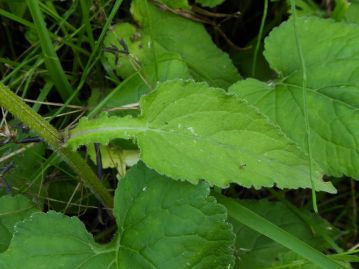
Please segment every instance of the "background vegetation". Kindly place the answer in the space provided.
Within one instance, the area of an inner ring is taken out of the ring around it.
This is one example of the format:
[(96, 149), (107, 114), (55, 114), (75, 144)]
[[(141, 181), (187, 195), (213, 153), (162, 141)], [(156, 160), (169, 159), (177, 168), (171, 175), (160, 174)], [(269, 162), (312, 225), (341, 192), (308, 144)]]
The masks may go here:
[[(69, 131), (77, 125), (81, 117), (98, 118), (103, 111), (113, 116), (138, 116), (140, 112), (139, 98), (152, 91), (158, 82), (189, 78), (235, 92), (236, 82), (249, 77), (264, 81), (275, 81), (284, 70), (270, 67), (263, 55), (265, 39), (273, 29), (289, 19), (294, 10), (289, 1), (251, 1), (247, 0), (205, 1), (173, 1), (169, 0), (139, 1), (76, 0), (72, 1), (10, 1), (0, 0), (0, 71), (2, 84), (10, 89), (59, 131), (45, 144), (37, 129), (23, 123), (16, 113), (10, 114), (5, 108), (1, 107), (0, 160), (0, 235), (0, 252), (6, 253), (15, 223), (38, 211), (54, 210), (80, 219), (98, 243), (106, 243), (112, 240), (118, 230), (115, 219), (107, 209), (111, 206), (113, 193), (117, 185), (139, 158), (138, 146), (132, 141), (120, 136), (108, 145), (91, 144), (86, 147), (80, 147), (79, 151), (85, 162), (62, 146)], [(222, 183), (212, 188), (212, 192), (243, 201), (243, 205), (341, 263), (344, 268), (358, 268), (358, 182), (354, 178), (359, 168), (359, 164), (355, 163), (343, 173), (334, 166), (326, 167), (325, 181), (331, 181), (337, 190), (337, 194), (322, 192), (313, 193), (310, 189), (254, 188), (240, 182), (222, 190)], [(261, 234), (250, 229), (229, 212), (229, 219), (237, 238), (234, 246), (235, 268), (321, 268), (306, 261), (296, 253), (294, 243), (290, 250)], [(294, 8), (298, 21), (307, 16), (330, 19), (338, 23), (352, 25), (358, 33), (359, 4), (355, 1), (326, 1), (296, 0)], [(237, 210), (222, 196), (216, 197), (232, 212)], [(314, 46), (319, 35), (325, 35), (325, 29), (321, 29), (308, 42)], [(298, 53), (294, 46), (291, 51), (283, 49), (289, 58)], [(282, 52), (281, 41), (273, 42), (271, 46)], [(96, 195), (78, 177), (86, 177)], [(22, 211), (14, 217), (6, 220), (7, 212)], [(358, 88), (354, 88), (351, 99), (358, 100)], [(148, 52), (151, 46), (155, 47), (157, 55)], [(75, 166), (63, 159), (78, 160)], [(268, 58), (280, 61), (274, 52)], [(284, 33), (281, 40), (292, 39)], [(16, 100), (9, 97), (8, 102), (16, 104)], [(8, 268), (5, 263), (0, 263), (0, 268)], [(282, 111), (283, 118), (291, 111)], [(257, 102), (248, 98), (250, 105)], [(240, 169), (247, 169), (244, 162)], [(18, 109), (20, 116), (25, 110)], [(314, 215), (313, 207), (319, 212)], [(101, 181), (96, 182), (96, 174)], [(225, 268), (222, 263), (218, 268)]]

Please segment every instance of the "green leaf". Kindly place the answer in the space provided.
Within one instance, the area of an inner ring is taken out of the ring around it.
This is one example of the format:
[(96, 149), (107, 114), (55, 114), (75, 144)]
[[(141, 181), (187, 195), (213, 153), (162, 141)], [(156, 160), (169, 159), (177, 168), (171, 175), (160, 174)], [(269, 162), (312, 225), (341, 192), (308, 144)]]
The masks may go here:
[(34, 212), (38, 211), (33, 203), (27, 198), (21, 195), (12, 196), (8, 195), (0, 197), (0, 253), (6, 250), (10, 242), (12, 235), (14, 231), (14, 225), (18, 222), (30, 216)]
[[(163, 81), (182, 78), (185, 79), (191, 78), (188, 68), (181, 58), (177, 55), (171, 54), (164, 54), (159, 57), (156, 62), (146, 65), (138, 72), (133, 73), (122, 82), (100, 103), (99, 107), (107, 109), (137, 102), (142, 95), (149, 93), (156, 84)], [(99, 110), (98, 106), (95, 110)]]
[(190, 4), (189, 6), (188, 0), (162, 0), (158, 1), (160, 2), (171, 8), (176, 9), (190, 9)]
[[(175, 79), (194, 79), (207, 82), (212, 85), (226, 88), (240, 78), (238, 72), (227, 55), (215, 46), (203, 25), (167, 11), (161, 10), (146, 1), (134, 1), (131, 10), (135, 19), (141, 24), (142, 29), (128, 23), (120, 23), (113, 26), (106, 36), (103, 46), (108, 49), (103, 55), (102, 62), (107, 72), (114, 81), (119, 81), (115, 74), (125, 79), (95, 109), (89, 116), (97, 114), (100, 110), (137, 102), (141, 96), (153, 90), (157, 83)], [(123, 53), (124, 47), (120, 44), (120, 40), (124, 41), (128, 48), (129, 55)]]
[[(235, 96), (226, 94), (222, 89), (210, 88), (207, 84), (179, 80), (160, 84), (155, 92), (141, 99), (140, 105), (142, 112), (141, 116), (137, 118), (125, 117), (103, 117), (93, 120), (82, 120), (77, 128), (71, 131), (68, 143), (71, 147), (97, 142), (106, 144), (113, 138), (136, 139), (141, 151), (141, 158), (146, 164), (159, 172), (176, 179), (185, 179), (191, 182), (195, 183), (204, 178), (212, 184), (223, 187), (233, 182), (249, 187), (270, 187), (275, 184), (280, 188), (287, 188), (310, 187), (307, 157), (258, 111)], [(315, 179), (316, 189), (331, 192), (335, 191), (331, 184), (322, 181), (319, 172), (315, 172)]]
[[(155, 87), (157, 83), (168, 80), (181, 78), (186, 79), (192, 78), (190, 74), (189, 68), (182, 58), (178, 53), (173, 52), (162, 49), (157, 43), (151, 41), (150, 37), (143, 31), (128, 23), (120, 23), (113, 26), (106, 36), (104, 43), (105, 48), (112, 51), (106, 51), (103, 55), (102, 63), (110, 76), (116, 81), (117, 79), (114, 73), (125, 79), (105, 98), (95, 110), (106, 109), (132, 103), (138, 102), (141, 96), (149, 92)], [(120, 43), (122, 39), (128, 48), (129, 55), (119, 52), (124, 50)]]
[(351, 0), (350, 3), (350, 4), (345, 15), (345, 21), (352, 23), (354, 23), (359, 24), (359, 19), (358, 15), (359, 9), (359, 1), (357, 0)]
[[(324, 17), (328, 15), (326, 13), (320, 5), (314, 1), (302, 0), (295, 0), (296, 15), (299, 16), (313, 16)], [(290, 7), (291, 4), (291, 0), (287, 0), (287, 6)], [(292, 13), (292, 11), (290, 8), (288, 11), (288, 13)]]
[[(332, 226), (326, 221), (318, 216), (304, 210), (299, 211), (308, 219), (310, 223), (306, 222), (302, 216), (295, 213), (283, 203), (277, 202), (276, 203), (265, 200), (241, 200), (241, 205), (249, 209), (290, 233), (310, 245), (321, 251), (327, 250), (332, 247), (323, 239), (323, 233), (330, 238), (334, 237), (336, 233)], [(283, 246), (261, 234), (253, 230), (234, 220), (230, 219), (236, 234), (236, 250), (237, 256), (235, 268), (258, 269), (266, 268), (276, 265), (281, 265), (298, 260), (302, 260), (302, 258), (293, 252)]]
[[(316, 18), (298, 17), (296, 27), (299, 41), (301, 45), (307, 72), (306, 90), (307, 94), (307, 107), (310, 129), (310, 142), (314, 159), (322, 166), (326, 173), (335, 176), (347, 175), (359, 179), (359, 89), (358, 60), (356, 56), (359, 52), (359, 26), (352, 25)], [(230, 90), (257, 107), (279, 125), (284, 132), (304, 149), (306, 149), (306, 133), (303, 110), (302, 84), (303, 84), (300, 58), (297, 52), (293, 20), (289, 20), (273, 31), (267, 39), (266, 44), (265, 56), (273, 69), (280, 75), (279, 80), (266, 83), (251, 79), (239, 82), (232, 86)]]
[[(103, 61), (105, 68), (113, 68), (119, 76), (126, 78), (136, 72), (136, 64), (138, 62), (144, 65), (152, 60), (148, 51), (149, 47), (151, 44), (150, 38), (139, 30), (133, 25), (129, 23), (119, 23), (112, 26), (104, 39), (104, 47), (108, 50), (103, 55)], [(122, 45), (124, 43), (127, 48)], [(128, 52), (124, 50), (128, 48)], [(139, 64), (137, 68), (140, 69)]]
[(122, 179), (116, 192), (114, 213), (118, 226), (118, 234), (112, 242), (106, 245), (100, 245), (95, 242), (91, 234), (87, 232), (83, 223), (76, 217), (71, 218), (55, 212), (43, 213), (37, 213), (17, 225), (9, 249), (0, 256), (0, 269), (15, 269), (21, 268), (32, 269), (42, 269), (49, 268), (50, 263), (52, 269), (69, 268), (87, 269), (104, 268), (113, 269), (118, 268), (165, 269), (179, 269), (188, 268), (205, 269), (209, 268), (228, 269), (233, 265), (233, 250), (234, 236), (230, 225), (225, 222), (226, 212), (224, 207), (216, 203), (214, 198), (209, 196), (209, 186), (203, 182), (195, 186), (188, 183), (174, 181), (158, 174), (147, 168), (143, 164), (139, 164), (127, 173), (126, 177)]
[(191, 75), (195, 80), (208, 82), (211, 85), (226, 88), (231, 84), (241, 78), (238, 72), (227, 55), (215, 46), (203, 25), (180, 16), (157, 8), (146, 0), (134, 0), (131, 7), (131, 11), (135, 19), (142, 27), (144, 33), (150, 37), (151, 41), (151, 52), (156, 61), (158, 56), (165, 51), (178, 54), (188, 66)]
[(196, 0), (196, 3), (198, 3), (205, 7), (209, 7), (212, 8), (217, 6), (223, 3), (226, 0)]
[(332, 12), (331, 17), (336, 20), (339, 21), (340, 21), (346, 18), (346, 16), (351, 5), (348, 0), (335, 0), (335, 7)]
[[(128, 247), (123, 249), (123, 253), (130, 253), (130, 249), (142, 249), (144, 256), (149, 256), (157, 268), (227, 268), (233, 263), (232, 248), (234, 237), (230, 227), (225, 221), (226, 213), (223, 206), (215, 203), (215, 199), (209, 196), (209, 187), (206, 183), (202, 182), (195, 186), (188, 183), (175, 181), (171, 179), (157, 174), (140, 163), (135, 169), (131, 169), (124, 179), (120, 181), (120, 187), (116, 194), (117, 206), (114, 210), (122, 237), (121, 242)], [(141, 268), (131, 266), (131, 260), (125, 259), (128, 263), (126, 268)]]

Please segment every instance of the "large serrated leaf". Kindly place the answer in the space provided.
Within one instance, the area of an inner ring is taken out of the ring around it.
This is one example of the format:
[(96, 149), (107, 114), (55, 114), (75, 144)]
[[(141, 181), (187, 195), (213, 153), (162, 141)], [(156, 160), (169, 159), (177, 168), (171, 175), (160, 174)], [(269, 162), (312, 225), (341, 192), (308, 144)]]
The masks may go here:
[(151, 269), (176, 269), (191, 268), (202, 269), (213, 268), (224, 269), (231, 268), (234, 262), (233, 255), (233, 249), (234, 237), (231, 226), (225, 222), (226, 212), (224, 207), (216, 203), (214, 197), (209, 197), (209, 186), (203, 182), (195, 186), (188, 183), (174, 181), (170, 179), (159, 175), (142, 164), (138, 164), (127, 173), (126, 177), (122, 179), (116, 192), (114, 213), (118, 226), (118, 234), (113, 241), (107, 245), (100, 245), (95, 242), (91, 234), (87, 232), (82, 222), (76, 217), (71, 218), (55, 212), (33, 214), (30, 218), (16, 225), (15, 233), (8, 250), (0, 255), (0, 269), (16, 269), (20, 268), (33, 269), (61, 269), (66, 268), (89, 269), (105, 268), (110, 269), (121, 268), (128, 269), (132, 268)]
[[(140, 103), (142, 114), (137, 118), (104, 117), (93, 120), (82, 120), (77, 128), (71, 131), (68, 144), (74, 147), (84, 144), (96, 142), (105, 143), (114, 138), (135, 138), (141, 150), (141, 158), (146, 164), (159, 172), (176, 179), (185, 179), (194, 183), (203, 178), (211, 183), (222, 187), (234, 182), (247, 187), (253, 186), (259, 188), (264, 186), (269, 187), (275, 184), (281, 188), (301, 188), (311, 187), (307, 157), (257, 110), (235, 96), (226, 94), (222, 89), (210, 88), (206, 83), (196, 83), (192, 81), (172, 81), (159, 85), (156, 91), (142, 99)], [(316, 190), (334, 191), (332, 184), (321, 181), (319, 171), (314, 174)]]
[[(359, 179), (359, 62), (357, 56), (359, 52), (359, 26), (351, 25), (318, 18), (304, 17), (298, 17), (296, 25), (298, 39), (302, 49), (307, 77), (306, 83), (307, 107), (310, 131), (310, 142), (314, 159), (322, 166), (326, 173), (335, 176), (347, 175)], [(272, 32), (266, 41), (265, 55), (272, 68), (280, 74), (280, 81), (266, 83), (251, 79), (237, 83), (229, 89), (259, 108), (282, 128), (284, 132), (306, 150), (306, 131), (304, 118), (303, 89), (303, 77), (301, 67), (301, 62), (297, 48), (293, 20), (283, 23), (283, 24)]]
[(38, 211), (33, 203), (27, 198), (21, 195), (12, 196), (8, 195), (0, 197), (0, 253), (6, 250), (10, 242), (14, 229), (14, 225), (19, 221), (21, 221), (29, 216), (34, 212)]

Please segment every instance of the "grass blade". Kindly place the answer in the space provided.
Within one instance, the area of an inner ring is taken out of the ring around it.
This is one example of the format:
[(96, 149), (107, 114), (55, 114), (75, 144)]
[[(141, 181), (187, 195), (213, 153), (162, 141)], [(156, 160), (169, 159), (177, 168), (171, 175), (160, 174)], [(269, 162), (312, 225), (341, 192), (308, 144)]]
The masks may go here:
[[(44, 18), (39, 5), (39, 1), (35, 0), (26, 0), (35, 25), (44, 57), (45, 64), (49, 72), (49, 74), (54, 84), (63, 100), (65, 101), (73, 94), (73, 90), (60, 63), (59, 59), (56, 53), (51, 39), (45, 23)], [(78, 104), (80, 102), (75, 98), (74, 102)]]
[(284, 246), (321, 268), (326, 269), (341, 269), (345, 268), (333, 260), (296, 237), (270, 222), (264, 218), (240, 204), (241, 203), (214, 192), (216, 199), (226, 207), (229, 215), (237, 221), (262, 234)]

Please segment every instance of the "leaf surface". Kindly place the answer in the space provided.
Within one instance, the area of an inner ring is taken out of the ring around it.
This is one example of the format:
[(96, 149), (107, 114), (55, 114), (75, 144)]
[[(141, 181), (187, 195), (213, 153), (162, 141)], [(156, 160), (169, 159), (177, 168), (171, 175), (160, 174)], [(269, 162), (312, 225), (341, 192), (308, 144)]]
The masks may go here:
[(196, 0), (196, 3), (198, 3), (205, 7), (209, 7), (212, 8), (217, 6), (223, 3), (226, 0)]
[[(359, 52), (359, 26), (322, 19), (309, 17), (298, 17), (296, 26), (299, 41), (302, 48), (307, 74), (306, 88), (307, 96), (307, 107), (310, 130), (310, 141), (314, 159), (322, 166), (326, 173), (335, 176), (347, 175), (359, 179), (359, 61), (357, 56)], [(303, 83), (300, 58), (297, 54), (293, 20), (289, 20), (273, 31), (267, 39), (265, 47), (265, 56), (273, 69), (279, 74), (280, 80), (266, 83), (251, 79), (236, 83), (230, 90), (259, 108), (264, 113), (277, 123), (286, 134), (306, 150), (306, 132), (304, 119), (302, 87)]]
[(150, 37), (151, 41), (151, 50), (152, 56), (156, 59), (164, 51), (175, 53), (181, 57), (188, 67), (191, 75), (196, 80), (201, 81), (205, 81), (211, 85), (226, 88), (232, 83), (241, 78), (238, 72), (228, 56), (228, 55), (215, 46), (203, 25), (172, 13), (168, 11), (161, 10), (153, 5), (148, 0), (133, 0), (131, 8), (131, 12), (136, 21), (142, 26), (144, 33)]
[(174, 9), (190, 9), (191, 7), (188, 2), (188, 0), (159, 0), (158, 2), (162, 3), (167, 6)]
[(38, 211), (33, 203), (27, 198), (21, 195), (13, 196), (8, 195), (0, 197), (0, 253), (6, 250), (10, 242), (14, 229), (14, 225), (18, 222), (24, 219), (29, 216), (34, 212)]
[(8, 250), (0, 255), (0, 269), (15, 269), (21, 268), (32, 269), (42, 269), (49, 268), (50, 263), (52, 269), (68, 268), (87, 269), (104, 268), (113, 269), (117, 268), (166, 269), (170, 268), (177, 269), (189, 268), (204, 269), (210, 268), (225, 269), (230, 268), (233, 264), (233, 249), (234, 237), (231, 226), (225, 222), (226, 216), (225, 208), (217, 203), (213, 197), (209, 197), (209, 186), (203, 182), (195, 186), (188, 183), (175, 181), (159, 175), (142, 164), (138, 164), (130, 170), (120, 182), (115, 195), (115, 204), (114, 213), (118, 226), (118, 234), (109, 245), (100, 245), (95, 242), (91, 234), (87, 232), (82, 222), (76, 217), (71, 218), (56, 212), (42, 213), (36, 213), (16, 226), (15, 233)]
[(187, 66), (179, 56), (172, 54), (165, 54), (158, 57), (157, 62), (153, 62), (146, 65), (138, 72), (133, 73), (117, 86), (106, 98), (101, 105), (104, 108), (110, 108), (120, 106), (137, 102), (145, 94), (151, 92), (158, 82), (163, 82), (167, 80), (180, 79), (190, 79), (191, 77)]
[[(130, 139), (135, 137), (141, 150), (141, 159), (150, 167), (161, 173), (176, 179), (185, 179), (191, 182), (195, 183), (204, 178), (210, 183), (222, 187), (234, 182), (247, 187), (253, 186), (257, 188), (276, 185), (281, 188), (301, 188), (312, 187), (309, 178), (307, 157), (257, 110), (235, 96), (226, 94), (222, 89), (210, 88), (207, 84), (180, 80), (160, 84), (153, 93), (141, 99), (140, 105), (142, 110), (141, 116), (137, 118), (125, 117), (103, 117), (93, 120), (82, 120), (77, 128), (71, 131), (68, 143), (71, 147), (97, 142), (107, 144), (111, 139), (118, 138)], [(323, 182), (319, 172), (315, 172), (315, 181), (316, 189), (332, 192), (335, 190), (330, 183)]]

